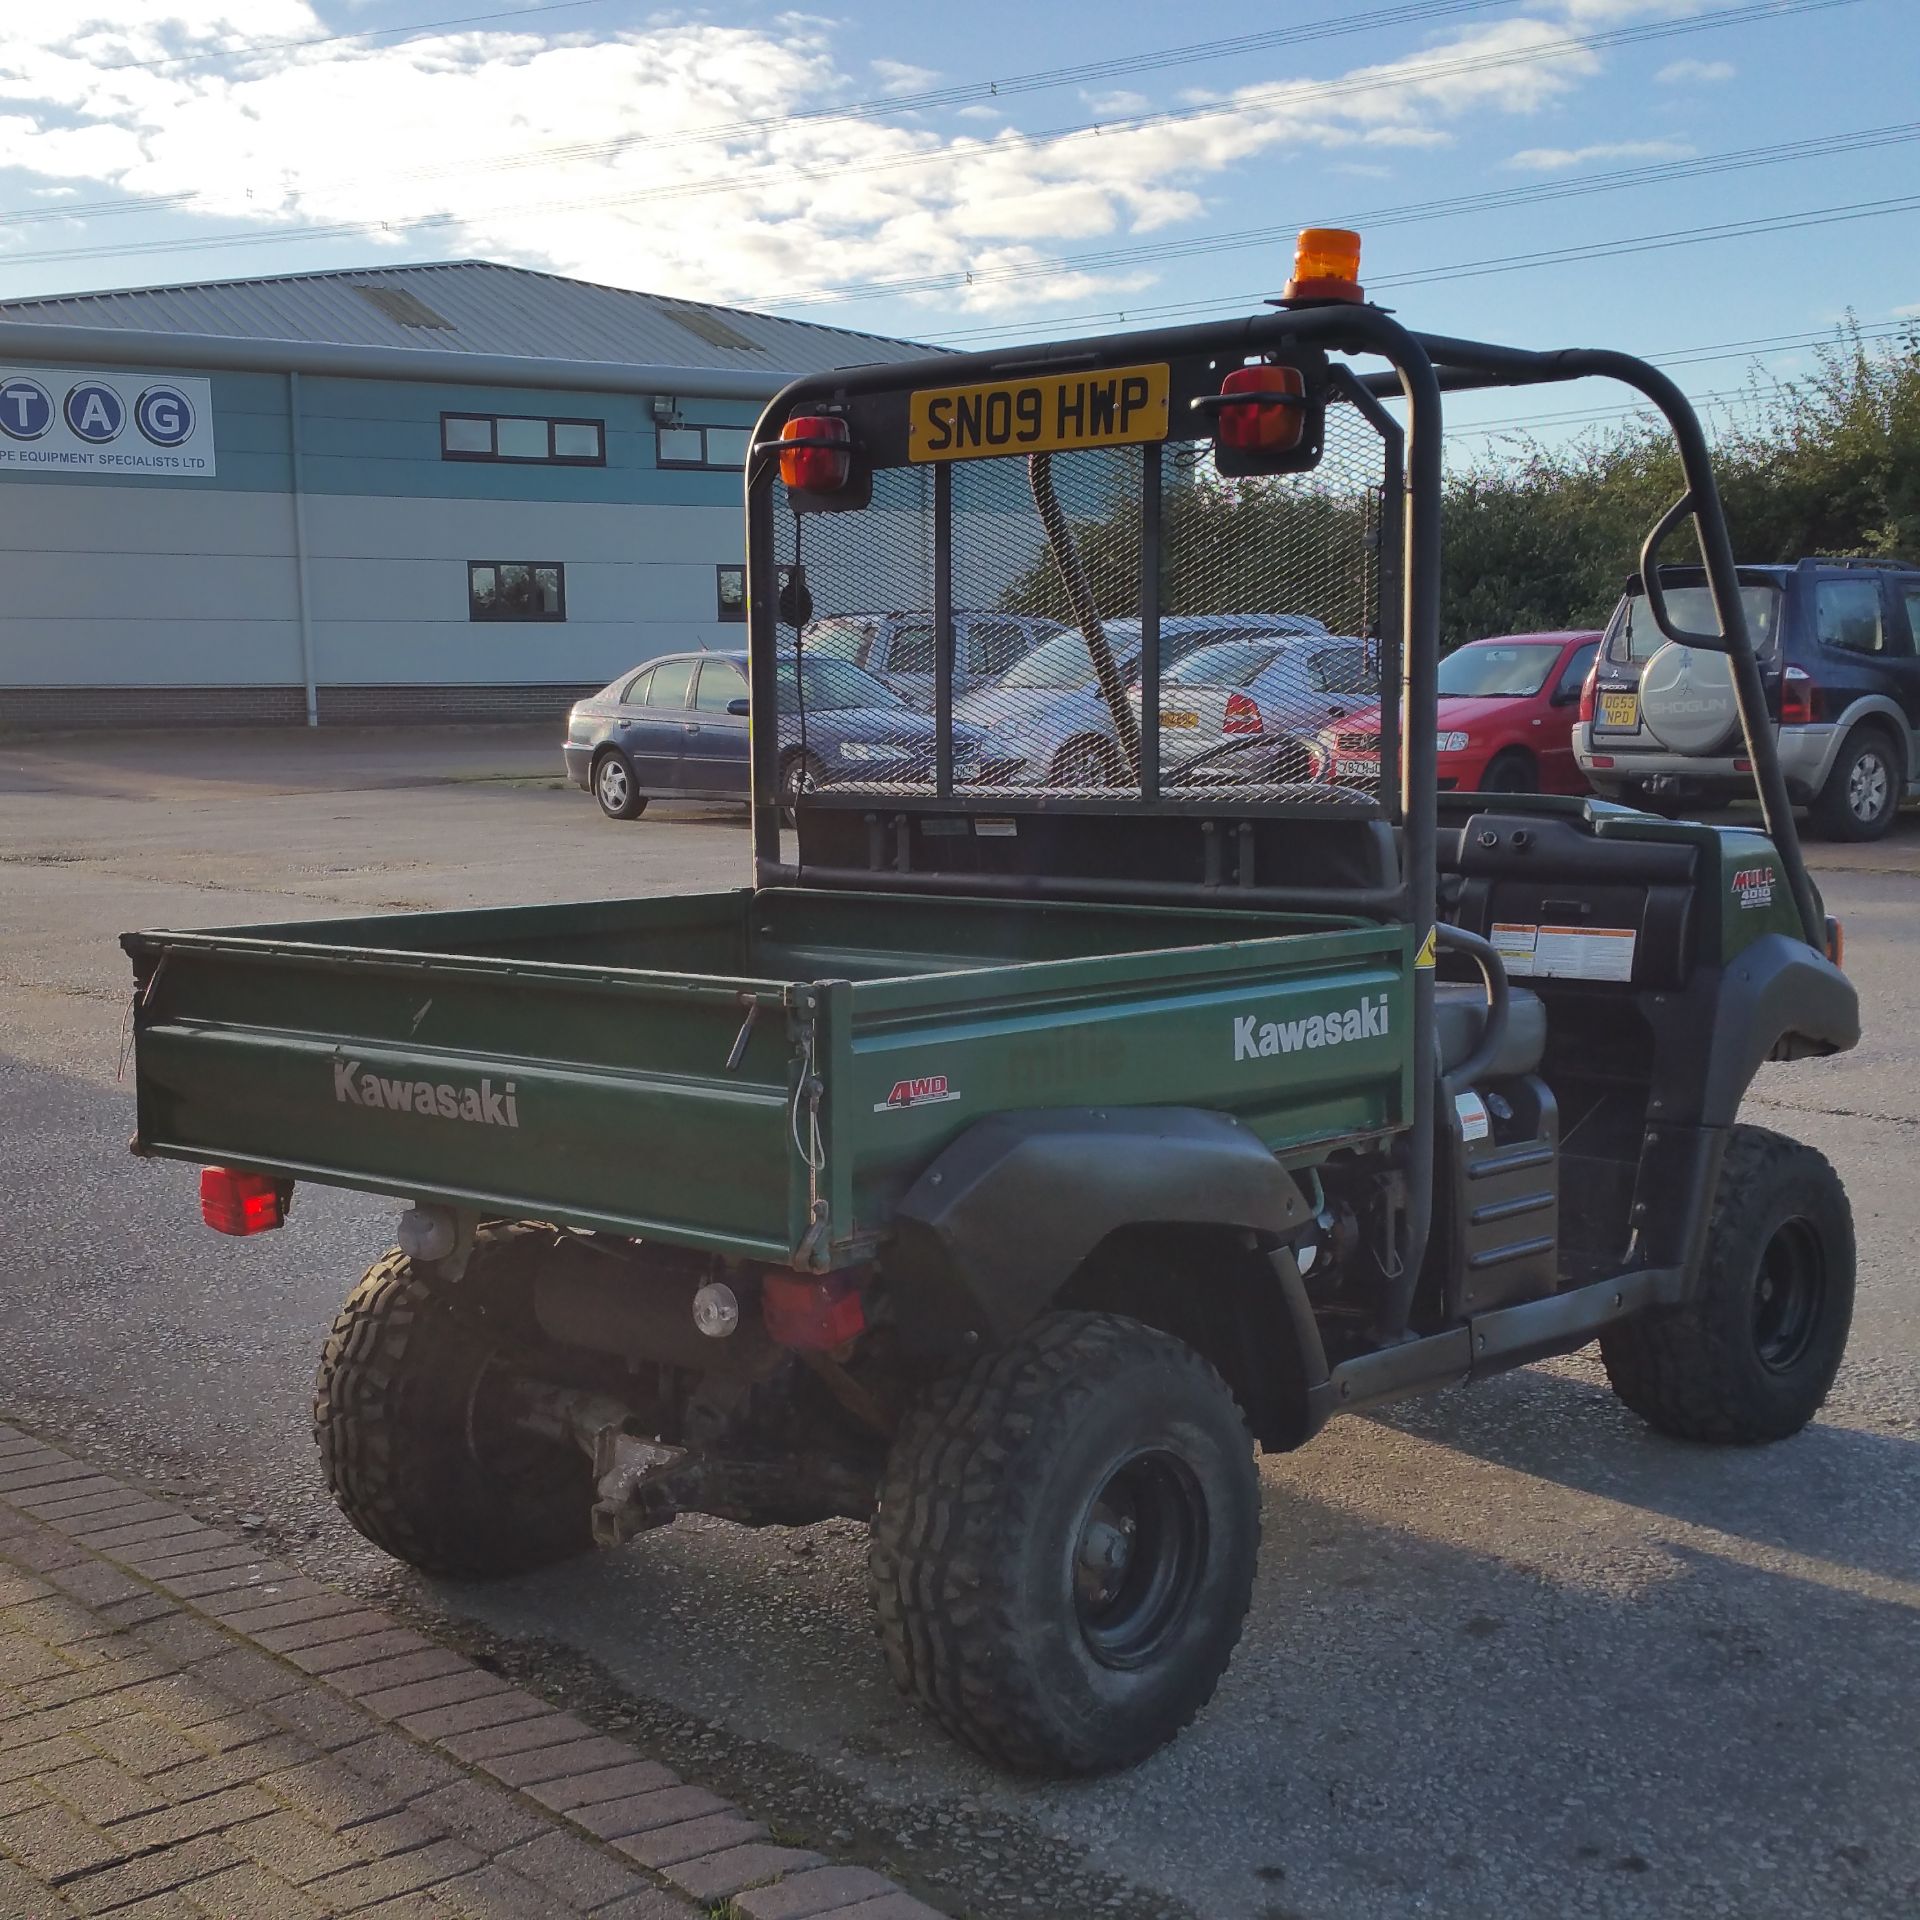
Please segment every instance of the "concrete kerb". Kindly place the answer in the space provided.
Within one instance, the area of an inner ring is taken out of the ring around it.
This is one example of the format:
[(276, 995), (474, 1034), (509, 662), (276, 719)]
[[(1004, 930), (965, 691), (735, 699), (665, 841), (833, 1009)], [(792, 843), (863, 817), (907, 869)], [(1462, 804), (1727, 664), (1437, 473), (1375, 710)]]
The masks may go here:
[(137, 1886), (141, 1897), (250, 1874), (286, 1889), (286, 1912), (357, 1912), (405, 1895), (424, 1913), (465, 1913), (478, 1885), (521, 1888), (528, 1912), (555, 1916), (735, 1916), (735, 1920), (940, 1920), (938, 1913), (879, 1874), (773, 1841), (765, 1825), (625, 1742), (613, 1739), (395, 1621), (17, 1428), (0, 1423), (0, 1779), (0, 1870), (41, 1875), (52, 1912), (102, 1911)]

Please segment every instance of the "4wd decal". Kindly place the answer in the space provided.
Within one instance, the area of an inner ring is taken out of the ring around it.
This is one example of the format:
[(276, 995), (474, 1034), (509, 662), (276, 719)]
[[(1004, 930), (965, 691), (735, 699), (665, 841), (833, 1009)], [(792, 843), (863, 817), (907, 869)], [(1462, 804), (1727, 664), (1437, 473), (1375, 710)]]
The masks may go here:
[(497, 1092), (491, 1079), (483, 1076), (477, 1087), (424, 1080), (392, 1079), (364, 1070), (359, 1060), (334, 1061), (334, 1094), (337, 1102), (346, 1105), (512, 1129), (519, 1128), (515, 1082), (507, 1080)]
[(875, 1105), (874, 1112), (885, 1112), (922, 1105), (956, 1101), (962, 1096), (951, 1088), (946, 1075), (934, 1075), (896, 1081), (885, 1100)]
[(1347, 1009), (1278, 1022), (1260, 1022), (1256, 1014), (1233, 1017), (1233, 1058), (1238, 1061), (1320, 1049), (1389, 1034), (1389, 999), (1385, 993)]
[(1767, 865), (1737, 869), (1732, 876), (1732, 885), (1735, 896), (1743, 910), (1766, 908), (1772, 904), (1776, 875), (1775, 870)]

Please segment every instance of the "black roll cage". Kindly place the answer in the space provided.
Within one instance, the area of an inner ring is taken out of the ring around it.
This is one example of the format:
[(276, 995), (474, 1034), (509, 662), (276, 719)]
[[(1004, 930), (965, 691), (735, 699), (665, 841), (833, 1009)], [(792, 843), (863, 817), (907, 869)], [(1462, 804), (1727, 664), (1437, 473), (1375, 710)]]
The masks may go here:
[[(746, 472), (753, 831), (756, 885), (851, 884), (979, 894), (999, 891), (986, 876), (819, 872), (781, 862), (778, 717), (777, 667), (778, 583), (773, 513), (779, 432), (795, 412), (881, 394), (1202, 355), (1239, 362), (1285, 348), (1383, 359), (1392, 371), (1361, 376), (1336, 368), (1332, 385), (1366, 414), (1387, 445), (1389, 481), (1402, 488), (1401, 535), (1399, 685), (1382, 687), (1382, 752), (1398, 719), (1398, 885), (1347, 891), (1264, 886), (1236, 892), (1241, 903), (1356, 912), (1409, 924), (1418, 953), (1435, 934), (1475, 960), (1488, 977), (1491, 1034), (1505, 1006), (1503, 969), (1483, 940), (1436, 924), (1437, 769), (1436, 713), (1442, 542), (1443, 393), (1539, 385), (1596, 377), (1618, 380), (1650, 401), (1665, 416), (1681, 455), (1684, 491), (1648, 533), (1639, 560), (1652, 614), (1667, 640), (1728, 654), (1746, 751), (1807, 944), (1825, 953), (1825, 920), (1808, 876), (1782, 773), (1705, 435), (1692, 405), (1673, 380), (1643, 360), (1605, 349), (1534, 351), (1410, 331), (1380, 307), (1331, 302), (1278, 309), (1240, 320), (880, 364), (795, 380), (770, 402), (757, 426)], [(1405, 1153), (1406, 1195), (1399, 1278), (1380, 1314), (1380, 1330), (1391, 1339), (1403, 1330), (1431, 1224), (1437, 1073), (1416, 1071)], [(934, 466), (937, 792), (943, 807), (1004, 812), (1008, 802), (953, 794), (950, 741), (953, 636), (946, 546), (952, 468)], [(1700, 636), (1675, 629), (1659, 585), (1660, 549), (1685, 520), (1692, 521), (1721, 634)], [(1144, 552), (1141, 585), (1142, 717), (1156, 729), (1160, 577)], [(1434, 968), (1414, 968), (1412, 1059), (1434, 1059)], [(1126, 802), (1063, 798), (1051, 811), (1173, 811), (1150, 790)], [(1218, 891), (1163, 882), (1141, 896), (1217, 904)], [(1144, 466), (1145, 509), (1155, 507), (1161, 471), (1154, 446)], [(1406, 402), (1405, 434), (1378, 403), (1392, 396)], [(1233, 810), (1258, 816), (1255, 800)]]

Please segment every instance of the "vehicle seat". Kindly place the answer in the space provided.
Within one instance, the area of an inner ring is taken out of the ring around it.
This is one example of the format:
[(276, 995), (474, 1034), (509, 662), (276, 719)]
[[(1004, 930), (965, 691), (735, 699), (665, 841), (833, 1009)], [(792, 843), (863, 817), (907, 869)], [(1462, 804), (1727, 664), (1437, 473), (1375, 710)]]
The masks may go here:
[[(1438, 982), (1435, 987), (1435, 1025), (1442, 1072), (1449, 1071), (1466, 1059), (1479, 1042), (1485, 1023), (1487, 1004), (1483, 985), (1477, 981), (1470, 983)], [(1509, 1019), (1496, 1059), (1485, 1078), (1513, 1077), (1536, 1071), (1541, 1063), (1547, 1034), (1546, 1006), (1535, 993), (1518, 985), (1510, 985)]]

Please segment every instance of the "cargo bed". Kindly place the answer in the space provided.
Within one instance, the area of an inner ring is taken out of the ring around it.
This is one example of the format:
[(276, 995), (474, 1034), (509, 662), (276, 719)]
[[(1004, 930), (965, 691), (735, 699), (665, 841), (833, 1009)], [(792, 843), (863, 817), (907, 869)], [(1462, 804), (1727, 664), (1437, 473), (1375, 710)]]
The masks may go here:
[[(890, 1206), (940, 1146), (985, 1114), (1032, 1107), (1196, 1105), (1231, 1114), (1276, 1151), (1406, 1124), (1407, 931), (1331, 916), (772, 889), (530, 908), (398, 915), (125, 937), (137, 974), (138, 1151), (651, 1238), (747, 1259), (837, 1267), (868, 1256), (885, 1234)], [(1284, 1023), (1364, 1004), (1379, 1008), (1383, 1030), (1269, 1059), (1250, 1055), (1235, 1022)]]

